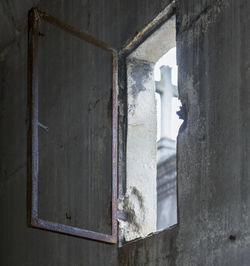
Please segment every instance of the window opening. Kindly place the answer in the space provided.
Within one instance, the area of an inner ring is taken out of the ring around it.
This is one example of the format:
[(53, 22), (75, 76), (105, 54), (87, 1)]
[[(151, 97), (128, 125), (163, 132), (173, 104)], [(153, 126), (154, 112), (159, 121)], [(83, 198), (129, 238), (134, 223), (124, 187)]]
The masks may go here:
[(127, 115), (126, 178), (126, 191), (125, 195), (120, 195), (119, 212), (124, 214), (124, 219), (119, 220), (119, 236), (122, 241), (126, 242), (139, 237), (145, 237), (151, 233), (164, 229), (177, 223), (177, 203), (176, 180), (176, 140), (178, 129), (181, 123), (176, 113), (179, 109), (180, 103), (178, 99), (177, 80), (176, 49), (176, 42), (175, 38), (176, 30), (176, 25), (175, 16), (170, 17), (138, 46), (129, 53), (126, 59), (127, 75), (127, 100), (128, 106)]

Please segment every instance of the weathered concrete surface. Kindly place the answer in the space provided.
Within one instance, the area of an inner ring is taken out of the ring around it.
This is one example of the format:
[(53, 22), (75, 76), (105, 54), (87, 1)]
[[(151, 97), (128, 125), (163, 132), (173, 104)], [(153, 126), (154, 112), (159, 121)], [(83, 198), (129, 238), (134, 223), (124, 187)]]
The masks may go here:
[(149, 266), (170, 265), (175, 265), (175, 259), (177, 254), (177, 250), (175, 244), (175, 240), (177, 236), (177, 227), (172, 227), (168, 229), (159, 233), (154, 234), (144, 239), (138, 240), (124, 246), (120, 249), (119, 256), (119, 265), (141, 265)]
[[(188, 112), (187, 128), (180, 136), (178, 146), (178, 160), (179, 230), (177, 241), (178, 253), (176, 265), (249, 265), (249, 253), (250, 243), (249, 239), (250, 201), (249, 157), (250, 153), (249, 140), (250, 135), (249, 112), (250, 97), (249, 93), (250, 39), (249, 17), (250, 5), (249, 1), (226, 1), (207, 1), (209, 8), (204, 5), (200, 14), (192, 23), (191, 27), (182, 31), (186, 26), (181, 22), (177, 39), (177, 43), (179, 51), (179, 93), (186, 105)], [(194, 16), (189, 10), (195, 7), (197, 3), (190, 1), (188, 10), (179, 2), (178, 16), (181, 20), (186, 15), (189, 21)]]
[(157, 158), (156, 135), (157, 137), (155, 90), (153, 73), (154, 69), (154, 65), (149, 62), (135, 59), (133, 58), (128, 58), (127, 63), (128, 112), (127, 117), (128, 121), (127, 130), (127, 138), (126, 181), (126, 193), (122, 202), (121, 211), (128, 213), (132, 217), (124, 223), (121, 223), (121, 227), (124, 231), (122, 235), (125, 241), (129, 241), (139, 237), (144, 237), (152, 232), (156, 232), (157, 211), (156, 213), (157, 205), (156, 164)]
[[(120, 250), (121, 265), (213, 265), (249, 265), (250, 233), (249, 227), (250, 219), (250, 188), (249, 157), (250, 153), (249, 140), (250, 135), (249, 112), (250, 100), (249, 89), (250, 79), (250, 33), (249, 22), (250, 2), (246, 0), (232, 1), (184, 1), (178, 1), (177, 10), (178, 32), (177, 36), (179, 77), (179, 91), (182, 102), (186, 105), (188, 113), (187, 126), (180, 135), (178, 141), (178, 186), (179, 224), (175, 229), (177, 234), (173, 241), (174, 253), (169, 244), (171, 237), (164, 239), (165, 232), (155, 235), (152, 240), (148, 239), (133, 243)], [(164, 247), (164, 254), (173, 254), (172, 260), (166, 260), (159, 261), (156, 252)], [(155, 243), (160, 244), (156, 250)], [(150, 242), (151, 248), (146, 246)]]

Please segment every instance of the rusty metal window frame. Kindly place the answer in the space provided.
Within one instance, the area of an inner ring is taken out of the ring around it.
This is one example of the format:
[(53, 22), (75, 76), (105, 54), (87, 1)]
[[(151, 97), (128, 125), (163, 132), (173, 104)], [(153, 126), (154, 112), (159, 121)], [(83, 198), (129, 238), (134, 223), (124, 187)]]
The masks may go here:
[[(56, 18), (36, 8), (32, 8), (29, 12), (28, 17), (28, 75), (29, 119), (30, 117), (28, 140), (28, 225), (32, 227), (60, 233), (94, 240), (109, 243), (117, 243), (117, 122), (117, 96), (118, 92), (117, 85), (118, 58), (117, 53), (114, 49), (107, 44), (101, 41), (96, 39), (88, 34), (84, 33), (69, 25), (62, 22)], [(112, 234), (110, 235), (54, 222), (41, 219), (38, 212), (38, 127), (38, 51), (39, 20), (41, 19), (79, 38), (112, 54), (113, 77), (112, 96)]]

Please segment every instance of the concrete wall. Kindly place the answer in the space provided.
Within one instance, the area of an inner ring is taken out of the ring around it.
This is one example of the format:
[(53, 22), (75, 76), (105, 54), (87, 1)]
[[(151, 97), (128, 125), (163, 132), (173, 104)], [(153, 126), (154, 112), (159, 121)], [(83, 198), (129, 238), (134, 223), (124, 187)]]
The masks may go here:
[[(179, 92), (188, 112), (187, 126), (178, 138), (178, 187), (179, 225), (168, 230), (126, 246), (119, 250), (120, 265), (248, 265), (250, 244), (249, 217), (250, 210), (249, 143), (250, 130), (249, 119), (249, 99), (250, 35), (249, 20), (250, 4), (248, 0), (217, 0), (189, 1), (179, 0), (177, 10), (177, 28), (178, 62), (180, 71), (179, 82)], [(28, 228), (26, 222), (26, 190), (27, 172), (26, 168), (27, 136), (27, 10), (35, 5), (80, 29), (88, 31), (96, 37), (105, 41), (119, 50), (125, 43), (149, 22), (164, 8), (168, 1), (96, 1), (25, 1), (3, 0), (0, 4), (1, 23), (0, 60), (1, 85), (0, 116), (0, 154), (1, 158), (0, 201), (1, 217), (0, 264), (5, 266), (28, 265), (88, 265), (119, 265), (117, 258), (117, 247), (86, 240)], [(120, 99), (124, 96), (124, 84), (120, 83)], [(124, 154), (120, 154), (119, 159), (124, 159)], [(124, 169), (121, 161), (120, 172)]]
[(250, 244), (249, 237), (250, 208), (249, 149), (250, 126), (249, 119), (249, 91), (250, 35), (249, 20), (250, 2), (244, 0), (236, 1), (226, 0), (224, 1), (203, 1), (200, 5), (192, 1), (184, 4), (179, 3), (179, 21), (177, 37), (178, 47), (180, 52), (178, 56), (180, 75), (179, 92), (188, 110), (187, 127), (179, 138), (178, 151), (178, 174), (179, 214), (180, 222), (177, 243), (179, 255), (176, 260), (176, 265), (248, 265)]
[(213, 0), (209, 1), (178, 1), (177, 10), (177, 35), (179, 78), (179, 93), (187, 111), (187, 126), (178, 137), (178, 186), (179, 224), (175, 227), (155, 235), (148, 239), (135, 242), (120, 249), (120, 254), (121, 265), (220, 265), (249, 265), (250, 233), (249, 227), (250, 217), (249, 139), (250, 135), (249, 112), (250, 101), (249, 94), (250, 38), (249, 18), (250, 4), (248, 0), (230, 1)]
[(155, 90), (153, 74), (153, 65), (148, 62), (139, 60), (133, 58), (127, 60), (127, 91), (128, 95), (127, 134), (126, 184), (127, 184), (125, 197), (123, 201), (123, 211), (132, 214), (132, 221), (128, 221), (124, 226), (124, 237), (126, 242), (139, 237), (144, 237), (150, 233), (156, 231), (156, 227), (157, 215), (156, 211), (157, 206), (156, 181), (156, 162), (157, 158), (156, 139), (156, 117)]

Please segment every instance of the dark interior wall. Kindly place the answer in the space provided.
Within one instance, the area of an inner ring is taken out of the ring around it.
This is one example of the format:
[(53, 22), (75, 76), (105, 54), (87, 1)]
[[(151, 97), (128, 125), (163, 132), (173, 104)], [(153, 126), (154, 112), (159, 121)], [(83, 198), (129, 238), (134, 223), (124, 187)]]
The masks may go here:
[[(84, 1), (25, 1), (3, 0), (0, 4), (1, 30), (0, 51), (0, 75), (1, 79), (0, 96), (0, 209), (2, 216), (0, 223), (0, 265), (8, 266), (25, 265), (39, 266), (50, 265), (80, 265), (118, 265), (116, 245), (110, 245), (39, 230), (28, 228), (26, 219), (27, 151), (28, 110), (27, 105), (27, 15), (30, 8), (35, 6), (59, 19), (91, 34), (96, 38), (104, 41), (118, 50), (132, 37), (148, 23), (168, 4), (168, 0), (150, 1)], [(39, 206), (42, 215), (46, 218), (53, 218), (57, 221), (80, 226), (86, 226), (91, 229), (108, 230), (100, 221), (99, 215), (106, 215), (105, 207), (108, 203), (108, 186), (105, 187), (105, 193), (85, 194), (84, 190), (89, 185), (94, 192), (101, 192), (100, 187), (97, 183), (101, 175), (103, 186), (110, 182), (110, 153), (106, 148), (110, 141), (109, 116), (108, 109), (110, 97), (109, 91), (110, 81), (104, 77), (110, 73), (109, 57), (102, 54), (98, 61), (92, 60), (97, 52), (89, 49), (87, 54), (79, 50), (84, 48), (80, 44), (53, 29), (43, 25), (40, 45), (41, 49), (39, 77), (44, 90), (40, 91), (39, 103), (41, 123), (50, 123), (49, 139), (44, 131), (39, 128), (41, 153), (41, 186), (43, 196)], [(76, 91), (78, 85), (83, 82), (84, 77), (85, 85), (93, 88), (90, 93)], [(97, 107), (90, 123), (84, 115), (93, 106)], [(82, 202), (92, 196), (84, 207), (91, 219), (84, 219)], [(88, 177), (85, 188), (81, 188), (81, 173)], [(91, 60), (99, 64), (88, 66), (79, 64), (84, 58), (89, 64)], [(78, 74), (77, 80), (67, 76), (70, 71)], [(97, 83), (90, 79), (94, 66)], [(66, 221), (64, 206), (69, 208), (67, 215), (71, 220)], [(73, 178), (67, 179), (73, 168)], [(88, 155), (82, 153), (83, 147), (88, 151)], [(81, 129), (81, 134), (77, 135), (78, 129)], [(85, 159), (82, 165), (80, 158)], [(67, 149), (66, 153), (59, 149)], [(95, 102), (100, 99), (100, 105)], [(90, 174), (95, 177), (90, 180)], [(93, 157), (97, 164), (93, 164)], [(78, 107), (82, 110), (77, 113)], [(100, 118), (100, 113), (105, 119)], [(79, 116), (74, 117), (76, 112)]]
[(243, 0), (238, 1), (226, 0), (224, 1), (204, 1), (202, 6), (191, 0), (184, 6), (179, 2), (179, 25), (177, 37), (178, 38), (180, 77), (180, 94), (183, 99), (188, 111), (187, 127), (179, 139), (179, 155), (178, 160), (179, 180), (179, 208), (180, 222), (177, 240), (178, 252), (176, 265), (249, 265), (249, 243), (250, 200), (249, 158), (250, 152), (249, 141), (250, 131), (249, 114), (250, 99), (249, 91), (250, 41), (249, 15), (250, 7), (249, 1)]
[(250, 79), (250, 31), (249, 22), (250, 2), (246, 0), (220, 0), (206, 1), (178, 1), (177, 8), (177, 36), (179, 76), (179, 94), (187, 110), (187, 126), (178, 137), (178, 190), (179, 224), (175, 227), (155, 235), (145, 240), (140, 240), (126, 246), (119, 250), (121, 265), (233, 265), (249, 265), (250, 233), (249, 229), (250, 217), (250, 197), (249, 158), (250, 152), (249, 141), (250, 131), (249, 114), (250, 98), (249, 89)]

